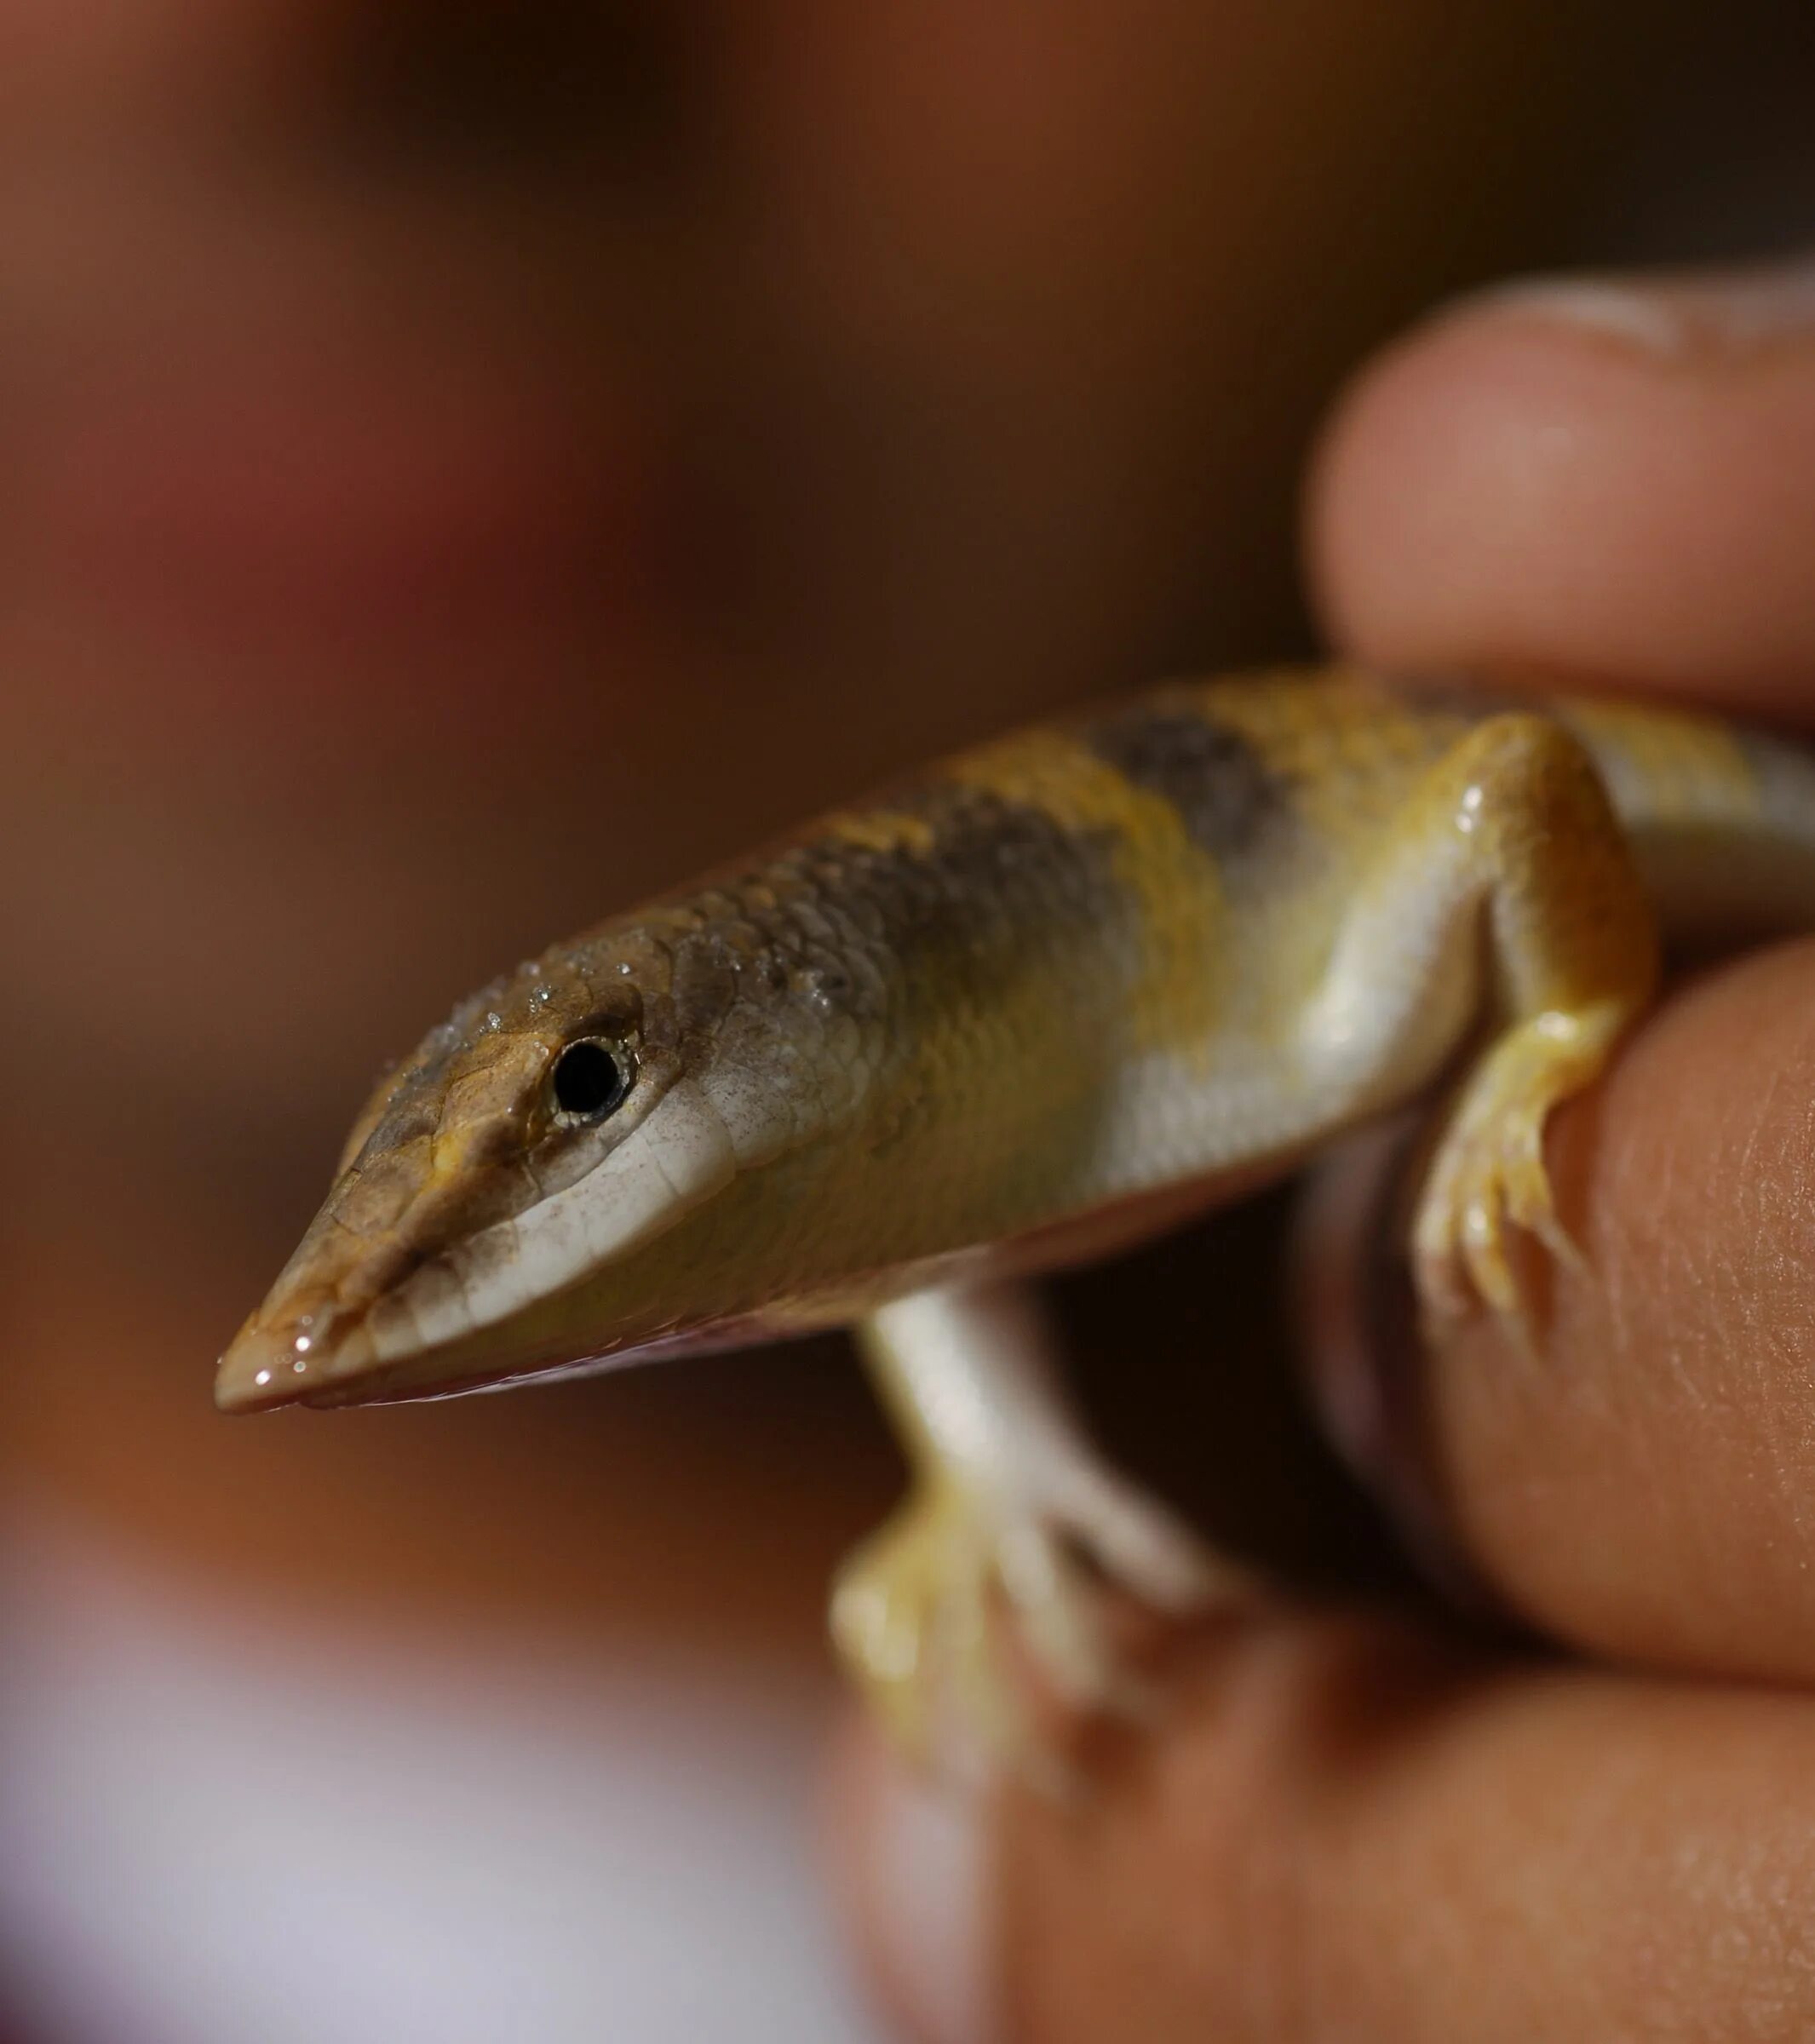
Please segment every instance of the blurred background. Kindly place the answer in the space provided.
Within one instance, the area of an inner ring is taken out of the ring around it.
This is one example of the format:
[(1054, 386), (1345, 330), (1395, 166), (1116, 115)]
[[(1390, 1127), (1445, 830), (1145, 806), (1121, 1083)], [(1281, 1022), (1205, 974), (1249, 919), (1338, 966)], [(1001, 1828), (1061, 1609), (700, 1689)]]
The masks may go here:
[[(1807, 235), (1815, 204), (1807, 0), (1522, 4), (1522, 0), (0, 0), (0, 931), (6, 970), (0, 1486), (0, 2022), (8, 2044), (471, 2044), (873, 2039), (814, 1861), (815, 1760), (836, 1697), (820, 1634), (824, 1582), (841, 1549), (887, 1507), (899, 1471), (839, 1344), (826, 1342), (457, 1404), (227, 1422), (209, 1404), (212, 1359), (290, 1250), (378, 1066), (495, 970), (879, 775), (1032, 712), (1161, 671), (1305, 650), (1293, 531), (1301, 456), (1341, 380), (1383, 337), (1450, 293), (1526, 267), (1761, 253)], [(1325, 1572), (1371, 1568), (1371, 1532), (1304, 1438), (1264, 1287), (1278, 1207), (1065, 1286), (1085, 1385), (1119, 1451), (1193, 1499), (1220, 1456), (1244, 1478), (1204, 1499), (1251, 1542)]]

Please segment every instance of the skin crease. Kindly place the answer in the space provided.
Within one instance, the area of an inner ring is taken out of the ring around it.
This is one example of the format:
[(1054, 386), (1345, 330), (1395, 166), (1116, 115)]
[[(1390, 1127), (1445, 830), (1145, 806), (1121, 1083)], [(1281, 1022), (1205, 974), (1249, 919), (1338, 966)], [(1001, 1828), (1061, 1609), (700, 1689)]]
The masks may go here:
[[(1815, 946), (1803, 941), (1697, 975), (1668, 996), (1596, 1093), (1559, 1114), (1549, 1145), (1563, 1213), (1578, 1232), (1593, 1276), (1559, 1275), (1536, 1355), (1475, 1324), (1426, 1351), (1387, 1338), (1363, 1262), (1403, 1195), (1404, 1146), (1374, 1141), (1314, 1203), (1304, 1268), (1325, 1401), (1353, 1456), (1470, 1601), (1531, 1628), (1533, 1646), (1508, 1654), (1450, 1626), (1289, 1607), (1177, 1645), (1174, 1709), (1152, 1743), (1105, 1747), (1098, 1799), (1081, 1817), (1007, 1790), (987, 1824), (974, 1995), (938, 2001), (916, 1984), (916, 1958), (959, 1950), (955, 1929), (906, 1945), (863, 1902), (886, 1894), (905, 1789), (862, 1735), (841, 1755), (834, 1800), (860, 1937), (909, 2033), (943, 2044), (994, 2035), (1044, 2044), (1125, 2037), (1283, 2044), (1798, 2039), (1815, 2024), (1815, 1950), (1806, 1907), (1815, 1821), (1815, 1556), (1810, 1104), (1815, 1089)], [(1468, 307), (1404, 342), (1361, 379), (1332, 426), (1311, 487), (1312, 554), (1337, 636), (1373, 655), (1468, 659), (1772, 706), (1814, 721), (1815, 607), (1791, 600), (1787, 561), (1815, 532), (1781, 458), (1815, 414), (1815, 324), (1790, 324), (1807, 278), (1787, 282), (1766, 360), (1723, 324), (1718, 279), (1669, 356), (1529, 303)], [(1578, 424), (1567, 481), (1534, 513), (1529, 445)], [(1704, 545), (1725, 566), (1686, 625), (1667, 592)], [(1442, 576), (1422, 577), (1404, 556), (1408, 531), (1447, 532)], [(1685, 418), (1693, 428), (1663, 462), (1656, 436)], [(1398, 491), (1409, 467), (1435, 502)], [(1568, 558), (1571, 604), (1553, 580)]]

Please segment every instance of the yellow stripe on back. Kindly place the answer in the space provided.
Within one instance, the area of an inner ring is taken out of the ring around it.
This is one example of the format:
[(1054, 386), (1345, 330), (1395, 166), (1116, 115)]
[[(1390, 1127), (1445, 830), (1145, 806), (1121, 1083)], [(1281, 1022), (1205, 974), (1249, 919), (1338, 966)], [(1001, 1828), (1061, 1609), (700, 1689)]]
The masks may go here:
[(1756, 773), (1735, 732), (1713, 720), (1659, 709), (1569, 698), (1559, 706), (1566, 721), (1593, 752), (1618, 807), (1623, 813), (1642, 815), (1651, 827), (1685, 826), (1713, 819), (1726, 823), (1755, 818), (1761, 812)]

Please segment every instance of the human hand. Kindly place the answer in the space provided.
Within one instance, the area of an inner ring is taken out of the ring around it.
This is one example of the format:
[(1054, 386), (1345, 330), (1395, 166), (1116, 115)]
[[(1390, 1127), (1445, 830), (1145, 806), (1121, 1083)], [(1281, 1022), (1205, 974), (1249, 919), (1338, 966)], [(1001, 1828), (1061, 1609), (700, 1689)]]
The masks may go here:
[[(1431, 2044), (1806, 2038), (1815, 2021), (1815, 943), (1745, 957), (1671, 993), (1594, 1094), (1558, 1114), (1549, 1151), (1561, 1204), (1588, 1252), (1585, 1274), (1559, 1272), (1541, 1352), (1526, 1356), (1485, 1321), (1416, 1356), (1380, 1337), (1367, 1257), (1404, 1157), (1381, 1141), (1345, 1163), (1313, 1200), (1307, 1243), (1314, 1373), (1331, 1430), (1423, 1548), (1474, 1578), (1551, 1649), (1500, 1653), (1404, 1617), (1289, 1607), (1182, 1645), (1166, 1725), (1080, 1813), (1008, 1788), (981, 1807), (937, 1803), (859, 1734), (840, 1772), (839, 1819), (860, 1942), (905, 2030), (928, 2044), (1107, 2044), (1108, 2040)], [(1369, 370), (1339, 412), (1313, 480), (1310, 535), (1316, 584), (1337, 645), (1387, 669), (1491, 670), (1541, 684), (1640, 690), (1815, 725), (1815, 267), (1500, 295), (1437, 321)]]

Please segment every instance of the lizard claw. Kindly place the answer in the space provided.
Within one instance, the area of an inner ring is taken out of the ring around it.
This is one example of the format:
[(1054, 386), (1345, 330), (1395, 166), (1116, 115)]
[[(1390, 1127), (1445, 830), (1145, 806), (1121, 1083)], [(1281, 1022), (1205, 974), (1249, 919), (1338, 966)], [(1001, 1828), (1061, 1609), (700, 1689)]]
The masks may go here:
[(1611, 1007), (1574, 1015), (1548, 1011), (1514, 1027), (1494, 1046), (1467, 1083), (1431, 1168), (1413, 1228), (1414, 1273), (1427, 1313), (1438, 1323), (1453, 1320), (1483, 1305), (1498, 1315), (1527, 1348), (1531, 1345), (1531, 1303), (1510, 1254), (1512, 1231), (1519, 1231), (1538, 1242), (1557, 1264), (1575, 1273), (1587, 1268), (1584, 1255), (1559, 1218), (1543, 1151), (1545, 1129), (1551, 1110), (1598, 1077), (1625, 1019)]

